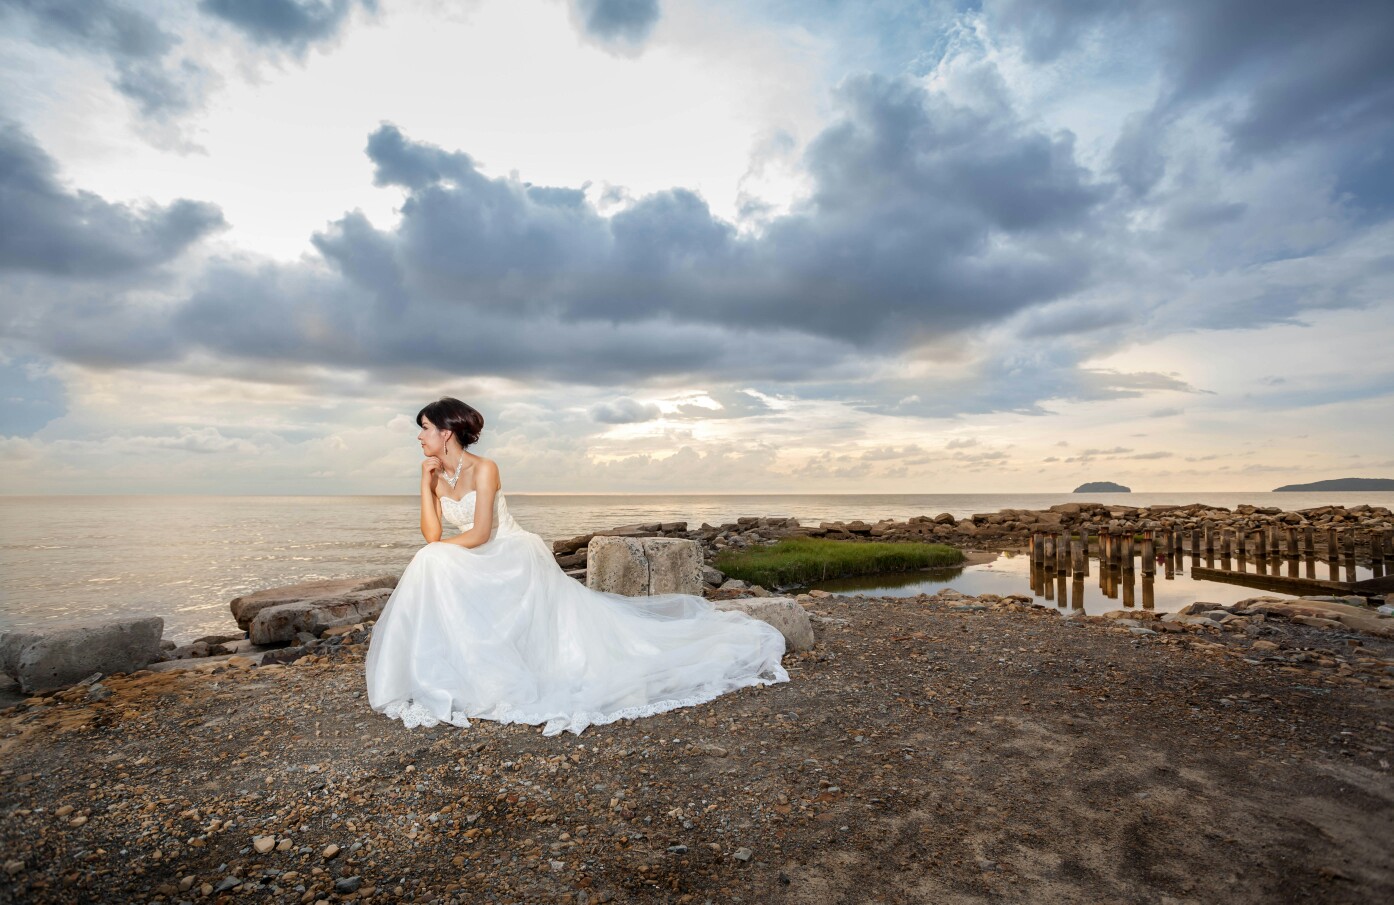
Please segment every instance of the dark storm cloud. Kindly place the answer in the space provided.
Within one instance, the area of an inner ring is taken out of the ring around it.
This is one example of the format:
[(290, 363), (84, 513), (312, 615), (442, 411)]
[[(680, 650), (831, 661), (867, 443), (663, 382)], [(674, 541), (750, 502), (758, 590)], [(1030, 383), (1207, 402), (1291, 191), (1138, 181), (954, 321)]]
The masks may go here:
[[(1323, 141), (1358, 136), (1378, 143), (1388, 168), (1394, 100), (1394, 4), (1354, 0), (1318, 3), (1302, 0), (1155, 0), (1126, 4), (1097, 0), (1001, 0), (986, 5), (990, 19), (1018, 38), (1031, 60), (1048, 61), (1102, 34), (1101, 43), (1155, 48), (1161, 54), (1163, 87), (1151, 120), (1154, 126), (1199, 101), (1223, 98), (1231, 101), (1220, 115), (1236, 152), (1257, 155), (1309, 140)], [(1137, 138), (1125, 131), (1119, 154), (1126, 164)], [(1144, 164), (1131, 178), (1144, 180), (1154, 164)]]
[(659, 0), (570, 0), (574, 17), (586, 34), (606, 45), (640, 45), (648, 36), (660, 17)]
[(0, 0), (0, 23), (19, 24), (32, 28), (37, 41), (68, 50), (74, 48), (108, 58), (116, 70), (110, 84), (133, 101), (144, 116), (159, 120), (170, 119), (201, 106), (211, 74), (196, 62), (186, 58), (175, 63), (170, 57), (180, 41), (137, 7), (106, 0)]
[(169, 261), (194, 242), (225, 225), (220, 209), (209, 203), (180, 199), (167, 206), (148, 205), (142, 208), (111, 203), (88, 191), (69, 191), (60, 184), (54, 162), (27, 133), (14, 124), (0, 121), (0, 271), (23, 271), (85, 278), (113, 276), (155, 267)]
[[(849, 78), (838, 94), (847, 114), (810, 143), (805, 158), (815, 191), (797, 210), (771, 221), (762, 235), (742, 236), (691, 190), (673, 189), (640, 197), (612, 218), (601, 216), (581, 189), (530, 185), (515, 178), (487, 178), (469, 155), (410, 140), (389, 123), (374, 131), (366, 144), (376, 184), (404, 189), (400, 221), (392, 230), (376, 229), (360, 212), (349, 213), (312, 239), (333, 270), (305, 263), (259, 266), (231, 260), (208, 270), (169, 320), (170, 341), (136, 343), (154, 361), (165, 361), (166, 349), (202, 347), (225, 358), (365, 367), (381, 372), (435, 369), (460, 374), (501, 374), (603, 383), (662, 374), (742, 375), (742, 379), (852, 378), (874, 357), (902, 349), (923, 335), (965, 331), (1085, 286), (1095, 230), (1089, 219), (1109, 196), (1075, 161), (1070, 137), (1033, 131), (1004, 111), (990, 116), (956, 107), (905, 79)], [(99, 334), (67, 335), (55, 322), (33, 332), (75, 358), (93, 356)], [(132, 333), (107, 323), (110, 336)]]
[(1032, 131), (1008, 116), (977, 114), (932, 97), (909, 79), (849, 78), (839, 93), (848, 114), (810, 143), (804, 159), (816, 190), (800, 209), (770, 222), (763, 236), (742, 238), (692, 191), (674, 189), (645, 196), (607, 220), (577, 190), (540, 187), (483, 175), (468, 155), (409, 140), (391, 124), (376, 130), (367, 144), (377, 183), (407, 188), (400, 226), (390, 235), (335, 226), (333, 243), (319, 242), (322, 250), (365, 286), (381, 291), (383, 276), (363, 273), (363, 259), (379, 260), (384, 243), (396, 250), (391, 265), (404, 292), (419, 302), (552, 313), (569, 320), (669, 319), (766, 328), (786, 327), (860, 345), (899, 344), (922, 332), (965, 329), (1071, 292), (1088, 280), (1090, 216), (1109, 195), (1075, 161), (1070, 137)]
[(358, 4), (371, 11), (377, 11), (377, 0), (201, 0), (200, 7), (204, 12), (233, 26), (255, 43), (281, 48), (301, 57), (311, 45), (335, 37), (346, 22), (353, 7)]

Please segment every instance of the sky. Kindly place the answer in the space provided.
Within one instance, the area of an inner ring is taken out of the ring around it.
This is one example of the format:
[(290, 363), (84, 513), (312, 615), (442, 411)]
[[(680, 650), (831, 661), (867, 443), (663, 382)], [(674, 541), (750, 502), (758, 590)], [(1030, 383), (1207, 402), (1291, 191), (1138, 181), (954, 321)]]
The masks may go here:
[(442, 394), (465, 399), (486, 417), (477, 452), (499, 463), (504, 490), (519, 492), (852, 493), (1057, 492), (1097, 479), (1147, 491), (1247, 491), (1344, 476), (1394, 478), (1394, 3), (1371, 0), (986, 0), (971, 2), (860, 0), (0, 0), (0, 493), (412, 494), (420, 477), (415, 412)]

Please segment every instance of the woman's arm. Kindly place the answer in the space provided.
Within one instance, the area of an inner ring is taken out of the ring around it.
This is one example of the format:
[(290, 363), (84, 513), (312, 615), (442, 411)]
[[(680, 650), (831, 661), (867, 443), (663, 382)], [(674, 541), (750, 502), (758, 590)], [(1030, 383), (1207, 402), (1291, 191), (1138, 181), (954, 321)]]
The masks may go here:
[(440, 503), (435, 490), (436, 474), (442, 465), (437, 457), (427, 457), (422, 463), (420, 530), (426, 542), (440, 541), (442, 534)]
[(454, 537), (446, 539), (444, 542), (468, 548), (478, 547), (488, 541), (493, 528), (495, 498), (500, 486), (497, 465), (490, 460), (485, 459), (480, 461), (475, 470), (476, 494), (474, 523), (468, 530)]

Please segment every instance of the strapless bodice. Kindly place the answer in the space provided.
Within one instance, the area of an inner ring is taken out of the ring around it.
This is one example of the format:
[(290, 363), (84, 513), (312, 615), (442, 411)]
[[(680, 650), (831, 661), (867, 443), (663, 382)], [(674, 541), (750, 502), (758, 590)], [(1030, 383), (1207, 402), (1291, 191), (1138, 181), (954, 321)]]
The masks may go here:
[[(471, 490), (458, 501), (448, 497), (441, 496), (442, 515), (463, 532), (474, 525), (477, 491)], [(497, 536), (501, 528), (508, 530), (514, 526), (512, 518), (508, 511), (503, 492), (499, 491), (495, 496), (494, 517), (490, 538)]]

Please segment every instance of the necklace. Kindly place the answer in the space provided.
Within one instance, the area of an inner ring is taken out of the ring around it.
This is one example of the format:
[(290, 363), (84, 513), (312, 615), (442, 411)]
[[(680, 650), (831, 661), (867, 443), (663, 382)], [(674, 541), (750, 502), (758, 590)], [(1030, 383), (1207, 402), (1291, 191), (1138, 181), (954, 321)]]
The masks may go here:
[(447, 483), (449, 487), (453, 490), (459, 479), (465, 458), (462, 455), (454, 471), (453, 476), (449, 475), (441, 474), (442, 479)]

